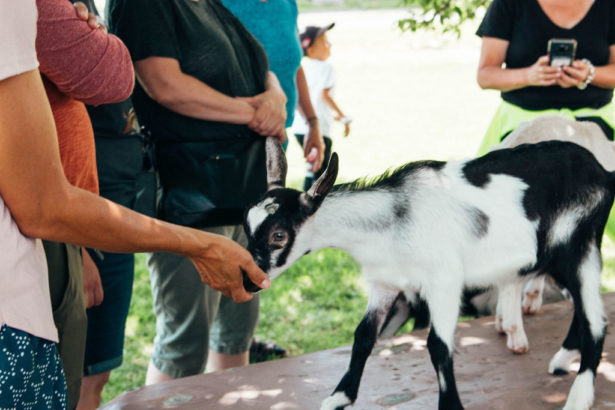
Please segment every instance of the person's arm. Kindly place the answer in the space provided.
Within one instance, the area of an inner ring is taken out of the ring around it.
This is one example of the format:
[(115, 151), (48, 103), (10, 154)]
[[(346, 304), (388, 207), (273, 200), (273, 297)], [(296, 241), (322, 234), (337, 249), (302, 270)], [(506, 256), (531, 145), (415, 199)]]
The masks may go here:
[(0, 190), (0, 194), (20, 229), (27, 236), (124, 253), (151, 251), (173, 252), (190, 258), (197, 268), (203, 281), (213, 288), (233, 297), (237, 302), (249, 300), (252, 296), (244, 290), (240, 268), (246, 271), (251, 280), (260, 287), (269, 288), (269, 279), (256, 265), (247, 251), (227, 238), (193, 229), (177, 226), (144, 216), (91, 193), (74, 187), (68, 183), (62, 169), (53, 119), (38, 70), (33, 70), (0, 81)]
[(150, 97), (170, 110), (189, 117), (200, 119), (239, 124), (248, 124), (254, 116), (255, 109), (248, 103), (221, 93), (195, 78), (182, 72), (178, 60), (166, 57), (149, 57), (135, 62), (135, 68), (138, 80)]
[[(308, 132), (303, 142), (304, 157), (306, 161), (312, 164), (311, 171), (316, 173), (320, 168), (324, 159), (324, 155), (325, 145), (321, 133), (317, 117), (311, 101), (305, 73), (301, 65), (296, 74), (296, 78), (299, 110), (301, 114), (306, 120), (308, 124)], [(313, 150), (315, 150), (315, 154), (310, 154)]]
[(87, 104), (94, 105), (123, 101), (130, 96), (134, 85), (134, 74), (130, 54), (120, 39), (106, 33), (106, 29), (102, 30), (91, 27), (87, 20), (83, 20), (69, 1), (47, 0), (37, 0), (39, 15), (37, 26), (36, 49), (41, 72), (65, 94)]
[(477, 82), (482, 89), (494, 89), (502, 91), (509, 91), (522, 88), (529, 86), (549, 86), (555, 84), (560, 75), (560, 71), (558, 67), (552, 67), (548, 65), (548, 56), (542, 56), (532, 65), (528, 67), (515, 69), (503, 68), (509, 41), (493, 37), (483, 37), (477, 77)]

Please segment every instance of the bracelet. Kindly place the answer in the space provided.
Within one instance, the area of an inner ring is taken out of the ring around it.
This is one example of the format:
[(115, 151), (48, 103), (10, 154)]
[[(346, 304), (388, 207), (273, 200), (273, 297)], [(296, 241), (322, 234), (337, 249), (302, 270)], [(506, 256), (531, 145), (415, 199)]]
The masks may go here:
[(307, 118), (306, 121), (308, 124), (312, 125), (318, 122), (318, 120), (317, 116), (314, 115)]
[(581, 90), (582, 90), (586, 89), (588, 85), (592, 82), (595, 76), (595, 66), (587, 59), (582, 59), (581, 61), (586, 65), (588, 66), (589, 70), (589, 72), (587, 76), (584, 81), (583, 81), (576, 87)]
[(350, 117), (344, 116), (339, 119), (339, 120), (341, 123), (345, 125), (350, 123), (353, 120)]

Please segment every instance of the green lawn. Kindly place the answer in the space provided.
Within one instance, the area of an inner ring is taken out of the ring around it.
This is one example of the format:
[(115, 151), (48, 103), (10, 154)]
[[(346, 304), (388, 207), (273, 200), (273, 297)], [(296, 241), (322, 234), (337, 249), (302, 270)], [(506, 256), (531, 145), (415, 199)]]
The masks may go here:
[[(329, 36), (333, 46), (332, 62), (337, 69), (336, 98), (343, 110), (354, 119), (350, 138), (342, 138), (340, 126), (333, 129), (334, 147), (340, 156), (340, 180), (347, 181), (365, 175), (375, 175), (390, 167), (420, 159), (447, 159), (473, 156), (499, 101), (498, 93), (480, 90), (474, 81), (480, 43), (473, 34), (475, 26), (466, 27), (459, 41), (452, 35), (443, 36), (434, 33), (400, 34), (395, 25), (397, 20), (404, 17), (406, 12), (402, 10), (371, 10), (363, 11), (304, 13), (300, 14), (300, 25), (337, 23)], [(353, 331), (363, 315), (366, 301), (366, 293), (356, 262), (340, 250), (324, 250), (304, 257), (273, 283), (272, 289), (262, 294), (261, 320), (257, 333), (258, 338), (275, 341), (295, 355), (352, 343)], [(124, 391), (142, 385), (155, 331), (148, 277), (143, 255), (139, 255), (132, 304), (127, 326), (124, 364), (112, 374), (103, 396), (106, 402)], [(296, 188), (299, 184), (304, 169), (298, 145), (292, 140), (288, 151), (289, 165), (289, 179)], [(605, 254), (604, 290), (615, 290), (615, 246), (608, 241), (604, 247)]]

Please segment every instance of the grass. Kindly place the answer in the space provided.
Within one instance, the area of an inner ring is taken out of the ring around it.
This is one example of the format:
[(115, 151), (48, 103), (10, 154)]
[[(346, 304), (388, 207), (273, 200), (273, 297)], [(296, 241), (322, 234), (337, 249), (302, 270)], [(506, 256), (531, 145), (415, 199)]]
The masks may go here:
[[(333, 128), (334, 148), (340, 155), (340, 180), (347, 181), (367, 174), (375, 175), (388, 168), (419, 159), (447, 159), (473, 156), (499, 101), (498, 93), (479, 90), (474, 79), (480, 44), (474, 35), (475, 25), (465, 27), (459, 40), (454, 36), (431, 33), (401, 34), (396, 28), (396, 21), (405, 16), (405, 10), (376, 10), (333, 11), (300, 14), (300, 26), (337, 22), (329, 37), (333, 45), (332, 62), (337, 70), (335, 99), (346, 114), (353, 118), (351, 137), (342, 139), (340, 125)], [(256, 336), (263, 340), (271, 340), (288, 349), (292, 356), (352, 343), (353, 331), (362, 317), (366, 302), (366, 293), (357, 265), (351, 257), (339, 250), (323, 250), (304, 257), (274, 282), (272, 288), (262, 294), (261, 317)], [(143, 255), (138, 255), (133, 297), (126, 333), (124, 365), (113, 371), (102, 398), (108, 401), (124, 391), (143, 385), (155, 331), (149, 282)], [(615, 291), (615, 246), (607, 240), (603, 247), (605, 260), (603, 291)], [(295, 187), (299, 186), (304, 170), (301, 152), (292, 140), (287, 154), (289, 163), (289, 179)]]

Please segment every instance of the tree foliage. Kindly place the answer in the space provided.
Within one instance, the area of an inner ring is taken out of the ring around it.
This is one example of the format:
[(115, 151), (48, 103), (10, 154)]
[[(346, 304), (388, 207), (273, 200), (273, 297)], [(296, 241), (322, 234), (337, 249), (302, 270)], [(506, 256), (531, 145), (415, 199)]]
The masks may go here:
[(474, 19), (478, 10), (486, 8), (492, 0), (402, 0), (404, 5), (411, 6), (410, 17), (399, 21), (398, 24), (400, 29), (404, 31), (416, 31), (422, 29), (438, 30), (444, 32), (455, 32), (459, 37), (461, 24), (468, 20)]

